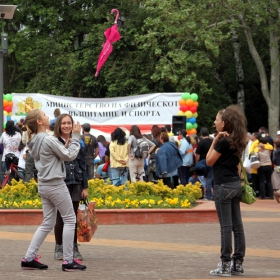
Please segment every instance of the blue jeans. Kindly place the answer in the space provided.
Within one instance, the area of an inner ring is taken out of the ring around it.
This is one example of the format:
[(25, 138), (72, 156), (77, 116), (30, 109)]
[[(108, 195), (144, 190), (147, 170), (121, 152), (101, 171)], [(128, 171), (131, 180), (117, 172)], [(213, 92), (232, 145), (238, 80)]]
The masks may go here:
[(212, 195), (213, 179), (213, 167), (209, 168), (209, 171), (206, 178), (205, 177), (206, 193), (206, 197), (208, 200), (212, 200)]
[(179, 173), (180, 181), (181, 184), (185, 186), (187, 183), (188, 185), (188, 181), (190, 177), (189, 171), (190, 167), (188, 166), (180, 166), (178, 169)]
[[(242, 190), (241, 186), (240, 181), (235, 182), (231, 182), (218, 185), (214, 185), (214, 198), (217, 214), (219, 219), (221, 236), (221, 260), (226, 262), (232, 259), (237, 259), (242, 262), (245, 255), (245, 238), (240, 208), (240, 201)], [(234, 238), (234, 253), (232, 256), (232, 231)]]
[[(7, 171), (6, 166), (6, 165), (5, 161), (2, 161), (1, 164), (1, 172), (6, 172)], [(4, 176), (0, 176), (0, 178), (1, 184), (4, 178)]]
[(126, 184), (126, 182), (128, 179), (128, 168), (126, 167), (121, 167), (117, 168), (111, 168), (111, 180), (113, 185), (118, 186)]
[(86, 164), (87, 177), (88, 179), (89, 180), (94, 178), (94, 165), (93, 163), (91, 164)]

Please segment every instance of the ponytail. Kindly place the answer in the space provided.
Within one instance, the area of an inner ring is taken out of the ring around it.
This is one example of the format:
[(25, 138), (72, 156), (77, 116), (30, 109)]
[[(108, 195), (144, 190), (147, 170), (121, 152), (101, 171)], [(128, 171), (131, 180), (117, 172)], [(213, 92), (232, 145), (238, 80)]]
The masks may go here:
[(31, 135), (33, 134), (37, 134), (38, 127), (37, 120), (40, 119), (41, 115), (40, 116), (41, 110), (37, 109), (30, 111), (27, 116), (25, 120), (25, 123), (27, 130), (29, 140), (27, 141), (31, 140)]

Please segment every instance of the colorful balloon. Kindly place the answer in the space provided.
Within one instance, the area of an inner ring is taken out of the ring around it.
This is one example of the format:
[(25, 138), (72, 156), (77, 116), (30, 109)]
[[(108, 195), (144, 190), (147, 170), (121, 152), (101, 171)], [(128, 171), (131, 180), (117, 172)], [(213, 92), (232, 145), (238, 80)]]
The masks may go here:
[(197, 133), (196, 129), (193, 128), (189, 131), (190, 135), (196, 135)]
[(5, 110), (4, 109), (3, 113), (6, 117), (8, 114), (9, 113)]
[(193, 106), (188, 109), (193, 113), (195, 113), (197, 111), (197, 107)]
[(186, 101), (186, 105), (190, 107), (194, 105), (194, 101), (191, 99), (187, 99)]
[(7, 106), (3, 109), (8, 112), (8, 113), (12, 111), (12, 107), (11, 106)]
[(196, 123), (196, 119), (194, 117), (190, 117), (192, 118), (188, 119), (188, 123), (189, 122), (192, 124)]
[(178, 116), (184, 116), (186, 114), (184, 112), (180, 110), (178, 113)]
[(193, 106), (198, 107), (199, 105), (199, 104), (196, 100), (193, 104)]
[(198, 113), (196, 111), (194, 114), (193, 112), (193, 117), (197, 118), (198, 117)]
[(187, 130), (191, 130), (192, 128), (192, 124), (189, 122), (186, 123), (186, 128)]
[(181, 97), (181, 98), (185, 100), (189, 99), (191, 95), (189, 94), (191, 93), (185, 92), (187, 93), (183, 93)]
[(191, 118), (193, 116), (192, 112), (188, 110), (188, 111), (185, 112), (185, 116), (188, 118)]
[(186, 101), (184, 99), (180, 99), (179, 104), (180, 106), (185, 105), (186, 105)]
[(193, 126), (193, 128), (197, 129), (198, 128), (198, 124), (196, 123), (194, 123)]
[(4, 99), (3, 102), (3, 107), (6, 107), (7, 106), (9, 101), (8, 101)]
[(182, 105), (181, 107), (180, 105), (180, 110), (184, 112), (186, 112), (188, 108), (186, 105)]
[(191, 96), (191, 98), (193, 101), (197, 101), (198, 99), (198, 95), (196, 93), (192, 93)]
[(11, 120), (11, 116), (7, 116), (7, 121)]
[(13, 105), (13, 101), (6, 101), (9, 103), (7, 105), (12, 107)]
[(8, 101), (12, 101), (12, 94), (9, 93), (5, 95), (5, 99)]

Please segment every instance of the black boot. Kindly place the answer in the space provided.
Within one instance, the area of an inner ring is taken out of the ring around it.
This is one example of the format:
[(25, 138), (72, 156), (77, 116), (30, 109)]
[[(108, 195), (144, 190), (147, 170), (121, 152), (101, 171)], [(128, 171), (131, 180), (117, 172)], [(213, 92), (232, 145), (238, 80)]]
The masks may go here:
[(218, 264), (218, 268), (214, 270), (211, 270), (210, 273), (211, 275), (218, 276), (231, 276), (231, 262), (229, 261), (223, 261)]
[(242, 264), (243, 262), (241, 260), (237, 259), (233, 259), (231, 263), (231, 274), (236, 275), (242, 275), (244, 274), (244, 270)]

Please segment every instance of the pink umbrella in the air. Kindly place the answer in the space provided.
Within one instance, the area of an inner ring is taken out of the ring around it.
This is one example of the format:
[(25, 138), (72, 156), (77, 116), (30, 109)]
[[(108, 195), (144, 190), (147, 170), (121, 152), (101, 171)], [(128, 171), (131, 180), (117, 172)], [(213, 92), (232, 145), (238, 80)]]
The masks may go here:
[(111, 12), (111, 14), (116, 13), (115, 21), (113, 26), (105, 30), (104, 34), (106, 38), (106, 42), (103, 44), (103, 48), (99, 56), (97, 65), (97, 69), (95, 75), (95, 77), (97, 77), (99, 73), (101, 68), (106, 61), (113, 49), (113, 48), (112, 44), (117, 41), (121, 38), (120, 34), (118, 30), (117, 23), (119, 16), (119, 11), (116, 9), (112, 9)]

